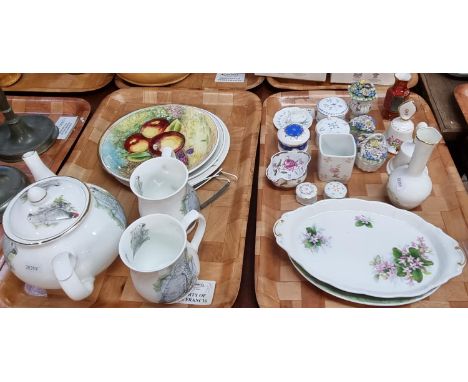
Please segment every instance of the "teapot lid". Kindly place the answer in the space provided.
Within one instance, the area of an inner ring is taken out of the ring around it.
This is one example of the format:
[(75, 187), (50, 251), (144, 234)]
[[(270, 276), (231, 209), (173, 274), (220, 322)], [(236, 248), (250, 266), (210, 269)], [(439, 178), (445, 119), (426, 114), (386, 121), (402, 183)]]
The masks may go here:
[(13, 241), (28, 245), (44, 243), (59, 237), (69, 231), (79, 223), (88, 210), (90, 202), (90, 192), (86, 185), (77, 179), (64, 176), (56, 176), (43, 179), (27, 187), (10, 202), (3, 217), (3, 223), (5, 234)]

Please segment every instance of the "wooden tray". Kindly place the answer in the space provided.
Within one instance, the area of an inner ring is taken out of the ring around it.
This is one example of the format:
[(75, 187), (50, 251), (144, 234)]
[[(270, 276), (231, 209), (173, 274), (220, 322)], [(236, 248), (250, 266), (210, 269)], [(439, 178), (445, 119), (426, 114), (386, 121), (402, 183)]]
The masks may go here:
[(59, 93), (66, 92), (87, 92), (99, 89), (107, 85), (113, 78), (113, 74), (98, 73), (70, 74), (60, 73), (62, 74), (42, 73), (38, 74), (32, 73), (24, 73), (19, 80), (19, 81), (8, 87), (1, 88), (6, 92), (55, 92)]
[[(62, 116), (79, 116), (78, 120), (74, 129), (66, 140), (57, 140), (45, 153), (41, 154), (41, 158), (44, 162), (53, 172), (57, 172), (60, 168), (71, 148), (79, 136), (91, 111), (91, 106), (86, 100), (79, 98), (49, 97), (13, 96), (6, 96), (16, 114), (40, 114), (47, 115), (54, 123)], [(6, 165), (15, 167), (26, 173), (32, 181), (32, 177), (26, 165), (22, 161), (13, 163), (8, 163), (0, 161), (0, 165)], [(4, 117), (0, 113), (0, 123), (3, 123)]]
[[(348, 99), (347, 91), (311, 92), (286, 92), (273, 95), (265, 101), (262, 116), (262, 124), (260, 140), (256, 243), (255, 280), (257, 301), (261, 307), (335, 307), (360, 306), (334, 297), (320, 290), (308, 282), (297, 272), (289, 261), (286, 254), (276, 243), (272, 230), (273, 224), (283, 213), (300, 207), (295, 198), (295, 190), (286, 190), (273, 187), (265, 176), (265, 170), (269, 163), (271, 157), (277, 150), (276, 130), (272, 121), (275, 112), (286, 106), (315, 106), (318, 100), (326, 96), (336, 95)], [(434, 151), (428, 166), (433, 183), (433, 190), (431, 196), (413, 211), (429, 222), (439, 227), (462, 244), (468, 243), (468, 194), (465, 189), (445, 143), (441, 142)], [(387, 174), (384, 165), (378, 172), (366, 173), (354, 167), (348, 187), (350, 197), (389, 202), (386, 193)], [(462, 274), (441, 287), (437, 292), (420, 302), (409, 305), (419, 307), (468, 307), (468, 265)], [(312, 159), (307, 180), (316, 184), (319, 189), (319, 200), (322, 199), (324, 183), (318, 179), (317, 172), (318, 152), (315, 143), (315, 120), (311, 128)], [(413, 119), (415, 123), (425, 121), (432, 126), (437, 126), (430, 108), (420, 96), (412, 93), (411, 98), (416, 102), (417, 112)], [(376, 118), (379, 130), (388, 127), (389, 121), (383, 121), (379, 110), (375, 104), (370, 114)], [(383, 97), (378, 98), (378, 108), (382, 109)]]
[(458, 104), (463, 114), (467, 124), (468, 124), (468, 83), (463, 84), (459, 85), (454, 89), (454, 94)]
[[(128, 188), (122, 185), (104, 171), (98, 158), (98, 142), (103, 133), (115, 120), (134, 110), (156, 104), (178, 103), (192, 105), (206, 109), (218, 115), (225, 123), (230, 131), (231, 141), (230, 151), (222, 167), (226, 171), (238, 175), (239, 181), (231, 183), (229, 190), (213, 203), (202, 211), (207, 220), (207, 229), (199, 253), (201, 264), (200, 280), (216, 280), (216, 289), (211, 307), (230, 307), (235, 301), (240, 284), (256, 148), (260, 129), (261, 103), (257, 96), (249, 92), (233, 91), (207, 91), (141, 88), (120, 89), (109, 95), (100, 105), (60, 174), (74, 176), (84, 181), (101, 186), (117, 197), (124, 207), (129, 223), (138, 218), (137, 199)], [(96, 278), (94, 293), (88, 298), (80, 302), (75, 302), (69, 299), (59, 290), (49, 291), (49, 298), (30, 297), (23, 292), (23, 283), (9, 273), (2, 284), (0, 281), (0, 303), (11, 306), (102, 307), (148, 307), (157, 305), (146, 302), (137, 294), (129, 277), (129, 272), (118, 257), (115, 262), (104, 272)], [(221, 186), (214, 180), (202, 187), (198, 192), (200, 199), (204, 200)], [(185, 306), (180, 304), (160, 306), (172, 307)]]
[[(210, 89), (215, 90), (248, 90), (256, 87), (264, 81), (264, 77), (246, 73), (245, 80), (243, 83), (221, 83), (215, 82), (216, 73), (191, 73), (188, 77), (181, 81), (168, 86), (172, 88), (197, 89), (206, 90)], [(115, 77), (114, 82), (117, 87), (121, 88), (125, 88), (137, 86), (129, 83), (116, 76)]]
[[(279, 89), (303, 91), (310, 90), (348, 90), (348, 84), (336, 83), (330, 83), (330, 74), (327, 74), (327, 78), (325, 82), (299, 80), (270, 77), (268, 75), (267, 79), (268, 83), (272, 86)], [(417, 84), (418, 80), (418, 73), (413, 73), (411, 79), (408, 84), (408, 87), (411, 88)], [(388, 86), (381, 85), (377, 85), (377, 88), (388, 88)]]

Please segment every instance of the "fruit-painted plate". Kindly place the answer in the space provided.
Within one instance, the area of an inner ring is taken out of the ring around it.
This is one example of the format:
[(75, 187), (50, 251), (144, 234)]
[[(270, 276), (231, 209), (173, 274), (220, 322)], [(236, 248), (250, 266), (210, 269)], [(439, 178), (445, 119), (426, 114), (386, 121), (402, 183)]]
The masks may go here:
[(385, 307), (407, 305), (421, 300), (426, 298), (440, 288), (437, 287), (422, 295), (413, 297), (381, 298), (359, 294), (350, 293), (334, 287), (315, 278), (306, 271), (296, 262), (291, 258), (289, 258), (296, 270), (309, 282), (321, 290), (333, 296), (353, 303), (371, 306), (376, 306)]
[(278, 244), (299, 264), (312, 276), (343, 291), (382, 298), (409, 297), (420, 296), (441, 285), (461, 273), (466, 261), (459, 244), (440, 229), (427, 222), (416, 214), (396, 208), (386, 203), (352, 199), (326, 200), (284, 214), (276, 223), (273, 230)]
[(220, 136), (218, 126), (207, 112), (199, 108), (183, 105), (169, 104), (167, 105), (157, 105), (135, 111), (124, 116), (112, 124), (102, 136), (99, 146), (99, 153), (101, 161), (105, 169), (123, 183), (127, 184), (134, 169), (141, 163), (153, 157), (160, 155), (160, 149), (165, 146), (173, 148), (178, 158), (186, 164), (190, 174), (204, 165), (216, 151)]

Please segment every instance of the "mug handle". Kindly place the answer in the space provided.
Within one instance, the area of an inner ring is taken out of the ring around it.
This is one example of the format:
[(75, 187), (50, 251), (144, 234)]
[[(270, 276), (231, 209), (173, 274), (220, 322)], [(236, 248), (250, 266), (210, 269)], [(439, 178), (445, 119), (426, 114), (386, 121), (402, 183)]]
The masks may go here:
[(76, 257), (71, 253), (67, 252), (63, 252), (53, 257), (52, 263), (54, 274), (63, 290), (72, 300), (79, 301), (89, 296), (93, 292), (94, 286), (94, 277), (90, 277), (84, 282), (80, 279), (74, 270), (74, 266), (76, 263)]
[(206, 227), (206, 221), (203, 215), (195, 210), (192, 210), (186, 214), (182, 220), (182, 224), (185, 230), (189, 228), (191, 224), (198, 220), (198, 223), (196, 231), (192, 240), (190, 243), (197, 253), (200, 244), (204, 235)]
[(163, 147), (161, 151), (161, 157), (169, 157), (176, 158), (176, 156), (172, 148), (168, 147)]

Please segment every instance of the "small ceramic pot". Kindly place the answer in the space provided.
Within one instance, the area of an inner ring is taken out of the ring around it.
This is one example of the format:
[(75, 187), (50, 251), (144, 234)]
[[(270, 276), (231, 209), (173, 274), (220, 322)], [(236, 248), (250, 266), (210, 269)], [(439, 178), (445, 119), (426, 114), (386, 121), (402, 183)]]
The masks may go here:
[(309, 205), (315, 203), (317, 200), (317, 196), (318, 190), (316, 186), (312, 183), (308, 182), (303, 182), (305, 183), (300, 183), (296, 188), (296, 198), (297, 202), (303, 205)]
[(324, 190), (324, 199), (342, 199), (346, 197), (347, 193), (347, 187), (343, 184), (339, 182), (335, 181), (333, 181), (326, 184)]
[[(119, 248), (119, 254), (124, 264), (129, 268), (132, 281), (139, 294), (147, 300), (156, 303), (172, 303), (179, 300), (189, 293), (197, 281), (200, 270), (200, 265), (198, 255), (198, 249), (204, 234), (206, 226), (205, 218), (199, 212), (192, 210), (180, 221), (166, 214), (153, 214), (138, 219), (127, 228), (120, 239)], [(192, 241), (188, 243), (186, 230), (197, 220), (198, 224)]]
[(279, 149), (282, 151), (300, 150), (305, 151), (308, 147), (308, 141), (310, 137), (310, 131), (298, 124), (292, 124), (278, 130), (277, 136), (279, 143)]
[(314, 117), (314, 110), (310, 108), (294, 107), (287, 107), (282, 109), (275, 113), (273, 120), (273, 122), (276, 128), (279, 129), (283, 128), (291, 124), (297, 124), (301, 125), (304, 129), (308, 129), (312, 124)]
[(320, 100), (317, 105), (317, 122), (324, 118), (329, 117), (335, 117), (345, 119), (347, 113), (349, 109), (347, 104), (342, 98), (336, 97), (327, 97)]
[(291, 151), (289, 152), (280, 152), (273, 155), (269, 165), (266, 170), (266, 176), (275, 186), (283, 188), (293, 188), (304, 181), (307, 175), (307, 170), (311, 157), (308, 153), (301, 151)]
[(320, 120), (316, 125), (316, 145), (319, 146), (319, 139), (321, 134), (331, 133), (348, 134), (350, 133), (350, 127), (348, 123), (341, 118), (333, 117), (328, 117)]
[(348, 87), (348, 90), (351, 98), (349, 106), (353, 115), (358, 116), (368, 114), (376, 97), (376, 90), (374, 85), (370, 82), (366, 80), (362, 80), (355, 82)]
[(356, 145), (353, 136), (350, 134), (323, 134), (320, 136), (319, 147), (319, 162), (318, 167), (319, 173), (318, 175), (320, 180), (327, 181), (337, 180), (346, 183), (351, 177), (356, 155)]
[(387, 157), (387, 145), (386, 140), (384, 135), (379, 133), (369, 135), (361, 144), (360, 144), (356, 158), (356, 166), (360, 169), (367, 172), (373, 172), (378, 170), (382, 166), (385, 161)]
[(191, 210), (195, 210), (200, 211), (200, 203), (195, 190), (188, 182), (188, 172), (187, 168), (180, 160), (176, 159), (173, 150), (165, 146), (162, 151), (162, 156), (148, 160), (139, 165), (133, 172), (130, 178), (130, 186), (132, 191), (138, 198), (138, 204), (140, 216), (144, 216), (155, 213), (164, 213), (172, 216), (181, 221), (186, 214)]
[(375, 119), (368, 115), (363, 115), (352, 118), (349, 123), (350, 127), (350, 132), (355, 139), (357, 145), (359, 146), (360, 143), (370, 135), (374, 133), (376, 126)]

